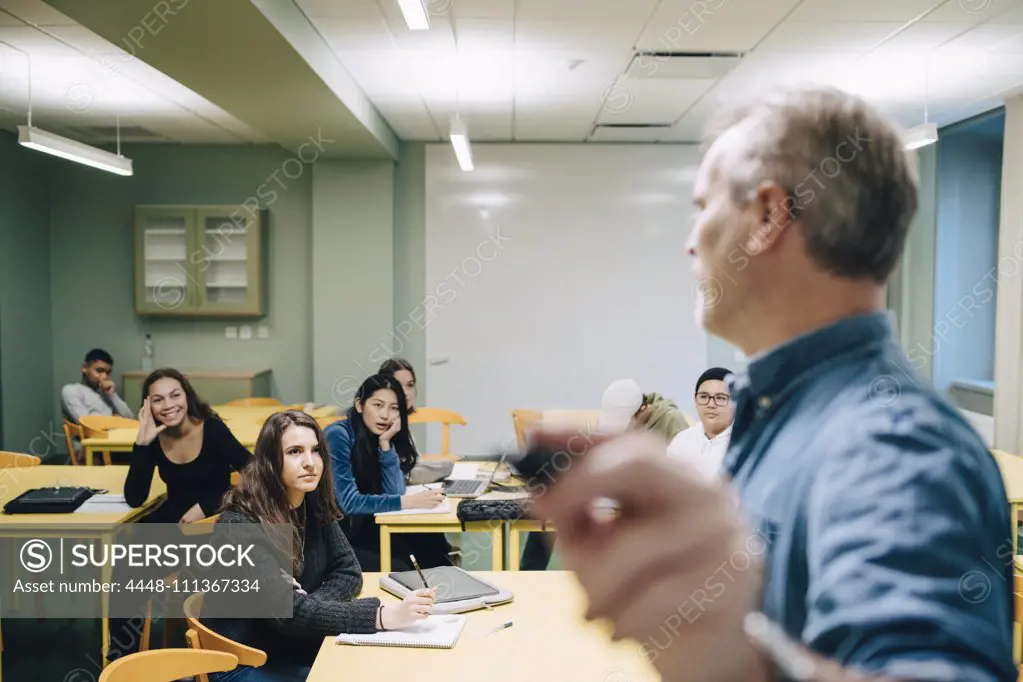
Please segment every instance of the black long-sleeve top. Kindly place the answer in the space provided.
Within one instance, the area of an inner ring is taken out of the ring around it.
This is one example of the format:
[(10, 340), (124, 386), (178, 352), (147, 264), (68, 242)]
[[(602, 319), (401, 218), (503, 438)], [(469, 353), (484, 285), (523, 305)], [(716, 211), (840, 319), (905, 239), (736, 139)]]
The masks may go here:
[(167, 489), (167, 499), (154, 514), (160, 522), (176, 523), (186, 511), (198, 503), (206, 517), (218, 512), (224, 494), (229, 490), (231, 470), (240, 471), (251, 459), (251, 454), (238, 441), (224, 422), (216, 418), (208, 418), (204, 422), (202, 442), (199, 455), (188, 464), (177, 464), (167, 459), (157, 437), (147, 447), (135, 443), (129, 470), (124, 487), (125, 500), (132, 507), (141, 506), (149, 496), (154, 470), (158, 469)]
[[(381, 605), (378, 597), (355, 599), (363, 587), (362, 572), (355, 554), (336, 521), (320, 524), (311, 514), (304, 533), (302, 571), (298, 580), (306, 594), (302, 595), (293, 590), (293, 616), (289, 618), (220, 618), (202, 619), (207, 627), (233, 640), (265, 651), (270, 661), (283, 660), (304, 665), (311, 665), (325, 637), (342, 633), (367, 634), (376, 632), (377, 609)], [(278, 555), (257, 545), (250, 555), (264, 580), (287, 580), (278, 574)], [(222, 512), (217, 524), (253, 524), (257, 520), (230, 507)], [(203, 610), (225, 598), (222, 594), (211, 593), (206, 595)], [(310, 507), (316, 493), (306, 495), (306, 507)]]

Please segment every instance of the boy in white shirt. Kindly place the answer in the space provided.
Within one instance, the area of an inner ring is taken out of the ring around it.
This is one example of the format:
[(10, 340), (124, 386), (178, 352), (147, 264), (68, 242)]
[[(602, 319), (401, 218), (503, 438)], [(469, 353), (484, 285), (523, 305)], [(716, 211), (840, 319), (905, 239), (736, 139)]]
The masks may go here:
[(696, 382), (695, 403), (700, 422), (678, 434), (669, 445), (667, 453), (670, 458), (691, 465), (712, 478), (718, 475), (728, 446), (734, 414), (734, 405), (731, 399), (726, 379), (732, 372), (726, 368), (715, 367), (705, 371)]

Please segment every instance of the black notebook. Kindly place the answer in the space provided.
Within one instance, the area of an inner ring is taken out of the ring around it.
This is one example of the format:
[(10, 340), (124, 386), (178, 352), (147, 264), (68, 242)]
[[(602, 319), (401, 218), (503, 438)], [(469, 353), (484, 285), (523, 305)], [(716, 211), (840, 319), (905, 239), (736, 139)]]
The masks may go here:
[[(444, 566), (422, 570), (430, 588), (437, 588), (436, 603), (444, 603), (475, 599), (500, 594), (498, 589), (475, 578), (465, 571), (453, 566)], [(407, 589), (412, 591), (422, 589), (424, 584), (415, 570), (402, 572), (393, 572), (389, 574), (390, 578)]]

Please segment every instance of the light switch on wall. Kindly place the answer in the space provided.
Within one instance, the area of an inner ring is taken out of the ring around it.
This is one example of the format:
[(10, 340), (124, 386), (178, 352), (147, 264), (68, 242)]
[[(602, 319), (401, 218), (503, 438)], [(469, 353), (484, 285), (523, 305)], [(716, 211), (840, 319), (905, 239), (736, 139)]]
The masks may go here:
[(260, 325), (257, 329), (257, 337), (260, 339), (268, 339), (270, 336), (270, 330), (268, 326), (264, 325)]
[(238, 335), (238, 331), (237, 327), (229, 326), (225, 328), (225, 339), (236, 339)]
[(252, 340), (252, 327), (248, 325), (244, 325), (239, 328), (239, 338), (242, 340)]

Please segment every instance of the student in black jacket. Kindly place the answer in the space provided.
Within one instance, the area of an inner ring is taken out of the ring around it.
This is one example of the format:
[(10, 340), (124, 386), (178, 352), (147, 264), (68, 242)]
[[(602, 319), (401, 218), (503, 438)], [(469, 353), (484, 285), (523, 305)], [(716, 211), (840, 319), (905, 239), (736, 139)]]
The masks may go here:
[[(149, 374), (142, 386), (144, 401), (139, 413), (140, 425), (123, 491), (127, 504), (138, 508), (148, 499), (154, 474), (157, 469), (167, 488), (166, 501), (142, 518), (140, 523), (179, 524), (194, 522), (217, 513), (224, 495), (229, 490), (231, 472), (243, 469), (251, 459), (251, 455), (213, 411), (197, 394), (187, 378), (175, 369), (159, 369)], [(125, 611), (135, 610), (130, 593), (112, 596), (113, 604), (124, 605), (116, 610), (119, 617), (110, 619), (110, 637), (109, 660), (138, 651), (142, 624), (142, 613), (131, 619), (123, 617)], [(117, 575), (117, 582), (162, 577), (139, 569), (125, 570)]]
[(167, 487), (167, 500), (145, 518), (148, 523), (186, 523), (196, 521), (216, 513), (224, 495), (229, 490), (231, 470), (240, 471), (251, 459), (250, 454), (206, 403), (200, 399), (187, 379), (175, 369), (159, 369), (150, 374), (142, 386), (144, 401), (140, 413), (140, 426), (124, 488), (125, 501), (134, 508), (142, 505), (149, 496), (154, 470), (158, 470)]
[[(324, 637), (341, 633), (366, 633), (406, 627), (430, 614), (436, 590), (419, 590), (401, 602), (382, 606), (377, 598), (355, 599), (362, 587), (362, 573), (354, 552), (339, 527), (340, 511), (336, 503), (326, 446), (321, 431), (313, 418), (303, 412), (287, 411), (272, 415), (264, 424), (257, 442), (252, 465), (244, 471), (239, 486), (228, 494), (217, 527), (227, 524), (292, 524), (293, 537), (290, 545), (299, 550), (291, 555), (292, 566), (276, 566), (278, 553), (257, 545), (251, 556), (261, 573), (293, 584), (293, 616), (289, 618), (219, 618), (202, 620), (208, 627), (233, 640), (267, 652), (267, 664), (258, 668), (241, 666), (230, 672), (210, 675), (211, 682), (272, 682), (305, 679)], [(228, 610), (225, 594), (210, 593), (204, 599), (204, 613), (209, 607), (219, 614)], [(277, 575), (283, 567), (288, 575)]]

